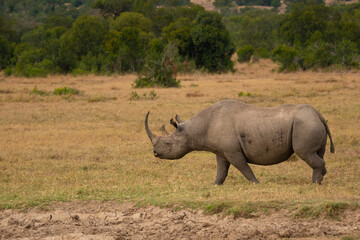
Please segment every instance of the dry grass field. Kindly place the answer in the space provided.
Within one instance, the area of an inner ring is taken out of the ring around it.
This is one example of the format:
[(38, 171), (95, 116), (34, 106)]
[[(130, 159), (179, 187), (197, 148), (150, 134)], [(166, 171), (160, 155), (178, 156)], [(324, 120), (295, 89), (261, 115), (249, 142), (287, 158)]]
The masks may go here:
[[(224, 212), (242, 216), (282, 209), (286, 209), (301, 217), (315, 217), (324, 213), (330, 216), (342, 209), (357, 209), (360, 198), (360, 85), (359, 72), (316, 72), (276, 73), (276, 65), (270, 62), (262, 61), (256, 64), (238, 64), (236, 74), (211, 75), (200, 73), (177, 76), (181, 81), (181, 88), (134, 89), (131, 85), (136, 75), (112, 76), (59, 76), (29, 79), (0, 76), (0, 208), (26, 208), (34, 206), (45, 206), (51, 202), (81, 200), (111, 200), (119, 202), (131, 202), (141, 206), (150, 205), (184, 208), (202, 209), (210, 213)], [(153, 156), (152, 147), (144, 128), (144, 116), (151, 109), (149, 124), (153, 132), (160, 134), (160, 128), (163, 123), (169, 132), (174, 130), (168, 121), (177, 114), (184, 120), (211, 104), (224, 99), (234, 99), (261, 106), (274, 106), (287, 103), (307, 103), (319, 110), (327, 120), (334, 140), (336, 152), (331, 155), (328, 146), (325, 156), (328, 173), (320, 186), (311, 183), (312, 170), (301, 160), (294, 156), (289, 161), (273, 166), (251, 166), (260, 183), (256, 185), (248, 182), (241, 173), (232, 167), (223, 186), (212, 186), (216, 173), (216, 163), (214, 154), (203, 152), (194, 152), (177, 161), (160, 160)], [(51, 93), (56, 89), (65, 86), (81, 90), (79, 95), (56, 96)], [(45, 91), (44, 95), (31, 93), (36, 85), (37, 91)]]

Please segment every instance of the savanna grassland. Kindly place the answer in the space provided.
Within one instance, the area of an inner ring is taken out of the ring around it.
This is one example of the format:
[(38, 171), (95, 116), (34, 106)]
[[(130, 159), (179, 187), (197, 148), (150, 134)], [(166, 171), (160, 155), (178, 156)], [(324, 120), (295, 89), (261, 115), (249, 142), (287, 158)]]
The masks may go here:
[[(266, 61), (255, 64), (238, 64), (235, 74), (212, 75), (200, 73), (176, 76), (181, 82), (181, 88), (156, 88), (134, 89), (132, 85), (136, 75), (110, 76), (50, 76), (46, 78), (18, 78), (1, 76), (0, 81), (0, 208), (24, 208), (48, 204), (54, 201), (93, 200), (109, 200), (146, 205), (168, 206), (178, 208), (189, 207), (215, 213), (222, 211), (241, 215), (283, 208), (295, 211), (295, 215), (314, 216), (323, 210), (331, 214), (340, 209), (357, 209), (360, 198), (360, 86), (359, 72), (314, 72), (276, 73), (276, 65)], [(144, 128), (144, 116), (150, 109), (149, 126), (154, 133), (161, 134), (160, 128), (163, 123), (169, 132), (174, 131), (168, 120), (178, 114), (185, 121), (200, 110), (222, 99), (234, 99), (261, 106), (274, 106), (287, 103), (307, 103), (319, 110), (327, 120), (334, 140), (336, 152), (331, 155), (328, 145), (325, 156), (328, 173), (320, 186), (311, 183), (312, 169), (294, 155), (289, 161), (273, 166), (251, 166), (260, 183), (256, 185), (248, 182), (239, 171), (231, 167), (228, 177), (223, 186), (212, 185), (216, 175), (216, 163), (214, 154), (203, 152), (194, 152), (177, 161), (160, 160), (153, 156), (152, 147)], [(66, 95), (53, 95), (54, 89), (66, 87), (78, 89), (81, 93)]]

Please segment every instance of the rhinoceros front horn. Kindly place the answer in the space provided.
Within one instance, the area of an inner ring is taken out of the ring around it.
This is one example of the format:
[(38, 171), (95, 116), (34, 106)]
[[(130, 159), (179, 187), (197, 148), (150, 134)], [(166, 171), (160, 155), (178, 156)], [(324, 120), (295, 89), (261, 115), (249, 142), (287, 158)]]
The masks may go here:
[(151, 141), (152, 141), (153, 137), (153, 135), (148, 126), (148, 118), (150, 111), (146, 114), (145, 121), (145, 128), (148, 136)]

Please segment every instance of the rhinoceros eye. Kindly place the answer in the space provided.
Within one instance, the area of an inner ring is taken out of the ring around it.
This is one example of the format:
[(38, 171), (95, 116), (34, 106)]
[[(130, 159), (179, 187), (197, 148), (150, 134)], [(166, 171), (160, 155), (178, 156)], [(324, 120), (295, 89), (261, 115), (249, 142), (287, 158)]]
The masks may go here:
[(166, 146), (171, 146), (171, 143), (169, 142), (165, 142)]

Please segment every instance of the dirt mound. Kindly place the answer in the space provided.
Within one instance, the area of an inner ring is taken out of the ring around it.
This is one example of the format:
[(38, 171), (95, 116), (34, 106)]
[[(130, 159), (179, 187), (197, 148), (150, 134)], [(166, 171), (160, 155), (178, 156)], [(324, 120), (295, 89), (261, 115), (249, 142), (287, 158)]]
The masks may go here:
[(83, 202), (77, 201), (68, 203), (55, 203), (45, 210), (33, 209), (24, 211), (14, 210), (5, 210), (0, 212), (0, 239), (81, 239), (205, 239), (263, 239), (296, 238), (326, 239), (330, 236), (337, 236), (353, 234), (359, 234), (360, 226), (360, 211), (346, 211), (340, 219), (334, 220), (325, 218), (317, 219), (294, 219), (289, 211), (282, 210), (265, 215), (257, 215), (247, 219), (216, 215), (205, 215), (201, 211), (187, 210), (181, 210), (177, 211), (155, 207), (137, 208), (131, 204), (121, 204), (110, 202), (101, 202), (97, 201)]

